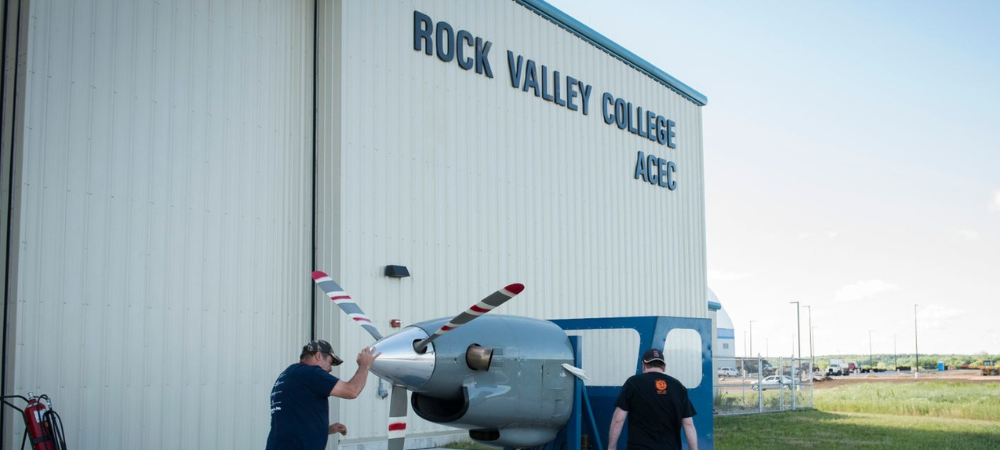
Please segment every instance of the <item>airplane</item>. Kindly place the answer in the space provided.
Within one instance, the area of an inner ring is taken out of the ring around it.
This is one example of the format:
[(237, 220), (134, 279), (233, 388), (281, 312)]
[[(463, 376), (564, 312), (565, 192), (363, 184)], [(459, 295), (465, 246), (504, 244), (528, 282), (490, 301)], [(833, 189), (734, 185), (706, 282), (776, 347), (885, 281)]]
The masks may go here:
[[(418, 416), (431, 422), (468, 430), (470, 439), (490, 446), (507, 447), (531, 447), (551, 442), (566, 424), (573, 409), (574, 376), (582, 376), (582, 370), (574, 366), (573, 349), (567, 334), (552, 322), (519, 316), (497, 315), (483, 316), (523, 291), (524, 286), (516, 282), (493, 293), (454, 318), (439, 318), (411, 325), (392, 335), (384, 337), (356, 303), (333, 279), (323, 272), (315, 271), (312, 275), (315, 282), (346, 315), (376, 339), (374, 346), (382, 355), (375, 360), (370, 371), (393, 384), (389, 410), (388, 450), (402, 450), (405, 442), (407, 411), (407, 391), (412, 392), (410, 403)], [(474, 327), (459, 327), (477, 318)]]

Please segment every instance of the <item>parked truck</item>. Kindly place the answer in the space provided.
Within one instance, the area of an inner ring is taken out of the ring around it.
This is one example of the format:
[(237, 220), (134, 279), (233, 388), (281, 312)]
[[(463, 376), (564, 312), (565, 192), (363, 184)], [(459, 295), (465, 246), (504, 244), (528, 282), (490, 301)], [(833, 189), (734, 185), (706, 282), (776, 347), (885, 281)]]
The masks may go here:
[(841, 359), (831, 359), (827, 371), (827, 375), (848, 375), (850, 372), (849, 366)]

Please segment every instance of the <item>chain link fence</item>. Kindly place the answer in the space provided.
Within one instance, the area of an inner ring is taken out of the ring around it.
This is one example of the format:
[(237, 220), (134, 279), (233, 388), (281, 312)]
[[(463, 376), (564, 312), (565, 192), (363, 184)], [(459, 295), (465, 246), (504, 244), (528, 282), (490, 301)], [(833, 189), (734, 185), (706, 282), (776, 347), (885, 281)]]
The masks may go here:
[(715, 358), (714, 363), (717, 373), (714, 383), (714, 414), (721, 415), (747, 414), (813, 408), (813, 378), (823, 376), (814, 367), (810, 358), (778, 358), (757, 357), (755, 358)]

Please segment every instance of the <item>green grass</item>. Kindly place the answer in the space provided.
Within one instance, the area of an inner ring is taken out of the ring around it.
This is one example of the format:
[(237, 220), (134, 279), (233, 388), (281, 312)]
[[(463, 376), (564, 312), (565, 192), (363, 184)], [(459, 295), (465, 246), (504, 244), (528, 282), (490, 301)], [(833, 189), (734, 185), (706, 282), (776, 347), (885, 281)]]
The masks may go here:
[(446, 444), (442, 447), (444, 448), (462, 450), (497, 450), (497, 448), (488, 446), (481, 444), (468, 440), (464, 440)]
[(867, 413), (906, 416), (922, 416), (955, 418), (994, 421), (1000, 422), (1000, 383), (969, 383), (936, 381), (916, 383), (860, 383), (815, 391), (815, 409), (826, 411)]
[(996, 422), (930, 417), (918, 417), (849, 413), (835, 413), (816, 410), (806, 410), (742, 416), (717, 417), (715, 421), (715, 448), (719, 450), (772, 450), (778, 448), (795, 448), (825, 450), (873, 449), (894, 450), (988, 449), (996, 450), (1000, 444), (1000, 425)]
[(794, 411), (737, 416), (715, 417), (715, 448), (720, 450), (794, 448), (817, 449), (877, 449), (902, 450), (979, 449), (1000, 450), (1000, 383), (968, 383), (935, 381), (915, 383), (860, 383), (815, 391), (815, 410)]

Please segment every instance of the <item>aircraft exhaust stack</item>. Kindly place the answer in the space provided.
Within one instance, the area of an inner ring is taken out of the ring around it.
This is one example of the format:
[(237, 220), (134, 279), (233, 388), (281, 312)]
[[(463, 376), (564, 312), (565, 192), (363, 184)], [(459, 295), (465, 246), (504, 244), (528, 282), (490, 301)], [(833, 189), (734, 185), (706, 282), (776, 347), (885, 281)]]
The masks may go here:
[(472, 344), (467, 348), (465, 357), (468, 367), (473, 370), (483, 371), (487, 371), (489, 370), (493, 355), (493, 348), (485, 348), (477, 344)]

